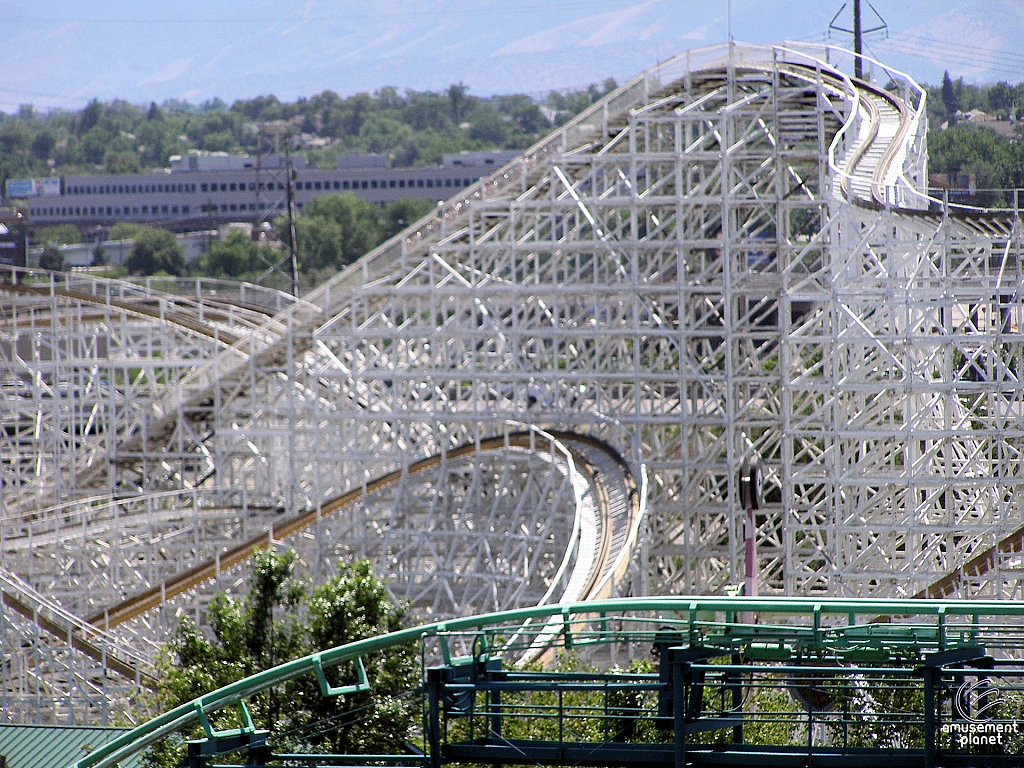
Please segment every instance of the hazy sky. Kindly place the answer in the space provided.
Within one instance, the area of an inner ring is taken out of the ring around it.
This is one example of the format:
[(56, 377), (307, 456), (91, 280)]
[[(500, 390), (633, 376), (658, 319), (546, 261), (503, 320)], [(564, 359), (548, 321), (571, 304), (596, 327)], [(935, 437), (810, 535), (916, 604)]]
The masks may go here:
[[(728, 3), (717, 0), (379, 0), (375, 2), (182, 0), (82, 1), (5, 0), (0, 29), (0, 48), (3, 52), (0, 109), (10, 112), (26, 101), (41, 107), (79, 108), (94, 97), (144, 103), (174, 98), (199, 103), (216, 96), (227, 101), (271, 93), (286, 101), (330, 89), (344, 95), (389, 85), (420, 90), (443, 88), (462, 81), (477, 95), (518, 92), (535, 93), (586, 85), (612, 76), (621, 82), (658, 61), (685, 49), (721, 42), (727, 38)], [(870, 36), (868, 49), (875, 57), (926, 82), (938, 82), (944, 69), (969, 81), (1024, 80), (1024, 3), (1020, 0), (872, 0), (889, 25), (888, 38), (878, 32)], [(732, 0), (732, 32), (738, 42), (765, 43), (789, 40), (822, 41), (843, 0)], [(849, 46), (849, 35), (833, 33), (832, 41)], [(865, 2), (866, 27), (878, 23)], [(849, 3), (840, 21), (849, 28)]]

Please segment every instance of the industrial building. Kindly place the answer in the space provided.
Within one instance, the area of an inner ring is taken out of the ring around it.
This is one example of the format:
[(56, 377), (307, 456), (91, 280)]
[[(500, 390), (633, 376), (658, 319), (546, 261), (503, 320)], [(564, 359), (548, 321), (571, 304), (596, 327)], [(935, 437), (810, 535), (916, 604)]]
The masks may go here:
[[(178, 230), (215, 225), (225, 221), (257, 221), (286, 209), (286, 181), (278, 155), (271, 158), (275, 163), (258, 167), (254, 158), (223, 155), (193, 155), (173, 159), (169, 169), (148, 174), (70, 176), (62, 181), (61, 194), (28, 198), (28, 220), (35, 225), (71, 223), (78, 225), (103, 225), (123, 221), (158, 224)], [(295, 202), (300, 211), (319, 195), (349, 192), (378, 205), (409, 197), (441, 201), (476, 182), (480, 177), (511, 160), (517, 153), (505, 151), (485, 151), (445, 155), (441, 165), (416, 168), (386, 168), (384, 156), (339, 156), (334, 170), (308, 169), (299, 155), (293, 159)]]

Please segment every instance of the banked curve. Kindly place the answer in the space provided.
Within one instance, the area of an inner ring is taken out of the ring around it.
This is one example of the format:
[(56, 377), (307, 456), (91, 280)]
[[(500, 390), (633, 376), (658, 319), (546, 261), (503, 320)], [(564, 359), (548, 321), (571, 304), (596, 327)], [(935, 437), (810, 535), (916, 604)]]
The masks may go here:
[(579, 585), (572, 595), (564, 595), (562, 599), (585, 600), (608, 595), (628, 563), (643, 509), (637, 484), (627, 463), (611, 446), (593, 437), (567, 432), (527, 432), (523, 431), (470, 443), (417, 461), (404, 468), (396, 469), (278, 524), (219, 554), (87, 617), (89, 624), (108, 630), (143, 614), (215, 577), (219, 572), (235, 566), (250, 558), (255, 551), (292, 536), (374, 492), (398, 482), (403, 476), (419, 474), (436, 467), (445, 459), (458, 459), (480, 452), (497, 451), (512, 447), (541, 451), (550, 450), (553, 442), (561, 445), (572, 454), (575, 464), (590, 484), (596, 504), (596, 523), (598, 535), (593, 538), (593, 550), (579, 553), (573, 568), (586, 563), (586, 571), (571, 574), (567, 583)]

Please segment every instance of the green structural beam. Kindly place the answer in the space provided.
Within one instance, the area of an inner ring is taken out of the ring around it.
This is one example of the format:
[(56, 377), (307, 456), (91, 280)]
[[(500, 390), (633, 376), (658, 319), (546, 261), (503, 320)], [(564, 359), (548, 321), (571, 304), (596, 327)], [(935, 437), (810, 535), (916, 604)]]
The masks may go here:
[[(849, 624), (860, 627), (887, 617), (934, 619), (938, 630), (923, 642), (942, 650), (943, 627), (949, 617), (971, 617), (977, 622), (983, 617), (1024, 617), (1024, 602), (847, 599), (690, 597), (625, 598), (561, 605), (552, 605), (486, 614), (419, 626), (321, 651), (278, 666), (210, 692), (146, 722), (86, 756), (68, 768), (108, 768), (185, 727), (206, 720), (210, 713), (239, 704), (254, 694), (306, 674), (323, 675), (323, 670), (351, 661), (358, 663), (363, 656), (439, 634), (506, 626), (557, 615), (567, 630), (575, 617), (579, 623), (589, 618), (639, 613), (658, 614), (658, 619), (676, 622), (680, 632), (693, 632), (709, 612), (724, 612), (737, 617), (748, 611), (759, 617), (758, 629), (784, 629), (766, 622), (769, 617), (804, 616), (812, 623), (807, 627), (793, 627), (793, 631), (817, 633), (836, 629), (819, 624), (822, 617), (847, 617)], [(899, 642), (901, 634), (913, 637), (920, 627), (893, 625), (874, 624), (887, 642)], [(363, 677), (353, 689), (365, 690)], [(343, 692), (329, 689), (326, 695)], [(962, 631), (966, 625), (958, 624), (955, 628)], [(738, 618), (732, 625), (741, 628)], [(1024, 647), (1024, 629), (1020, 641)]]

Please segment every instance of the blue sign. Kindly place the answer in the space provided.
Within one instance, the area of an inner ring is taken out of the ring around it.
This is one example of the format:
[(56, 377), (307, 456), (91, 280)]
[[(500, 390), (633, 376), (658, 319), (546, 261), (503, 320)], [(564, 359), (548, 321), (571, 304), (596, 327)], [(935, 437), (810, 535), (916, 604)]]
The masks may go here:
[(6, 182), (6, 198), (18, 198), (31, 197), (36, 195), (36, 185), (34, 179), (8, 179)]

